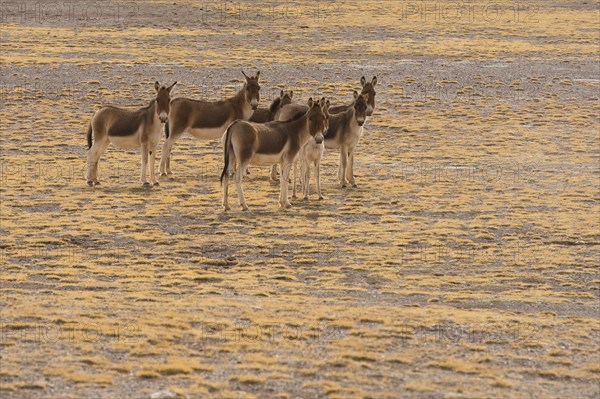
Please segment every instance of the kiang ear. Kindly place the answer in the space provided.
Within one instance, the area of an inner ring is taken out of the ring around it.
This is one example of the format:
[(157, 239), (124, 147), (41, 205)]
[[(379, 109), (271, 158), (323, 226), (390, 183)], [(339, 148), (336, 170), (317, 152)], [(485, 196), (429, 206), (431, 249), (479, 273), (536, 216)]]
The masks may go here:
[(327, 113), (330, 107), (330, 102), (328, 99), (323, 105), (322, 103), (322, 108), (325, 113)]
[(367, 82), (366, 83), (366, 79), (363, 75), (360, 80), (360, 82), (363, 88), (365, 86)]
[(292, 98), (294, 93), (293, 91), (289, 91), (289, 95), (291, 99)]
[(284, 91), (282, 90), (281, 90), (280, 95), (281, 99), (284, 95)]
[(157, 93), (159, 91), (160, 87), (160, 83), (157, 81), (156, 80), (154, 87)]
[(326, 98), (324, 97), (322, 97), (319, 103), (320, 103), (321, 107), (323, 107), (326, 101)]
[(314, 103), (313, 99), (311, 96), (308, 100), (308, 104), (309, 108), (312, 108)]
[(371, 83), (373, 87), (374, 86), (377, 84), (377, 78), (378, 77), (374, 76)]
[(354, 100), (355, 100), (357, 99), (359, 95), (357, 91), (355, 91), (354, 90), (353, 95)]
[(249, 78), (246, 73), (242, 70), (241, 71), (244, 76), (247, 82), (248, 81), (250, 80), (250, 76)]
[(172, 85), (167, 88), (169, 93), (171, 93), (172, 90), (177, 83), (177, 81), (175, 81)]
[(258, 81), (260, 75), (260, 71), (257, 71), (256, 75), (255, 76), (256, 81)]

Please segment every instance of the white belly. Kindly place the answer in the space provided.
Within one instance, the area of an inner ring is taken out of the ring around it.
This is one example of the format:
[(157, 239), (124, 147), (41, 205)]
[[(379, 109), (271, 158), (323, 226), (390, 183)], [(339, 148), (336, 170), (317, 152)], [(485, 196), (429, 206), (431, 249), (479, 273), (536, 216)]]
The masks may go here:
[(282, 158), (282, 153), (279, 153), (275, 154), (256, 154), (251, 158), (250, 163), (256, 165), (272, 165), (278, 163), (280, 163)]
[(205, 140), (219, 140), (223, 135), (228, 126), (229, 126), (230, 122), (229, 122), (220, 127), (214, 128), (208, 128), (188, 129), (188, 132), (193, 136), (198, 139)]
[(336, 150), (334, 149), (339, 149), (339, 143), (334, 139), (329, 140), (325, 139), (324, 142), (325, 148)]
[(127, 150), (139, 148), (141, 146), (139, 136), (136, 132), (136, 134), (128, 136), (109, 136), (109, 140), (114, 147), (121, 149), (125, 149)]

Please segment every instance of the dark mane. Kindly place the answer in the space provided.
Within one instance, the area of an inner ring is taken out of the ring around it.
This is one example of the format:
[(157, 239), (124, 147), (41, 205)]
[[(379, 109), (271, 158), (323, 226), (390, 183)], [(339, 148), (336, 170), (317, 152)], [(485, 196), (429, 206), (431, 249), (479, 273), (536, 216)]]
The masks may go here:
[(303, 117), (308, 111), (309, 110), (300, 110), (290, 118), (285, 120), (279, 120), (271, 121), (264, 124), (266, 125), (279, 125), (295, 121)]
[(112, 105), (106, 105), (105, 108), (119, 109), (120, 110), (130, 112), (138, 112), (140, 111), (149, 109), (156, 101), (156, 99), (154, 99), (149, 102), (149, 104), (140, 108), (134, 109), (133, 108), (137, 106), (133, 105), (120, 106)]
[(296, 114), (284, 121), (284, 122), (288, 122), (297, 120), (304, 116), (309, 110), (310, 109), (305, 109), (307, 110), (299, 110)]

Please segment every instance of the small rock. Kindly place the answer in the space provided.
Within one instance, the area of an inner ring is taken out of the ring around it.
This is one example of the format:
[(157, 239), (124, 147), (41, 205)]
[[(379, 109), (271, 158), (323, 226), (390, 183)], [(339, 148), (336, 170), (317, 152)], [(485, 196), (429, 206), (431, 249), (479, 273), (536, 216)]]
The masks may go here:
[(175, 399), (180, 398), (178, 394), (169, 390), (165, 390), (161, 391), (158, 391), (150, 395), (150, 399)]

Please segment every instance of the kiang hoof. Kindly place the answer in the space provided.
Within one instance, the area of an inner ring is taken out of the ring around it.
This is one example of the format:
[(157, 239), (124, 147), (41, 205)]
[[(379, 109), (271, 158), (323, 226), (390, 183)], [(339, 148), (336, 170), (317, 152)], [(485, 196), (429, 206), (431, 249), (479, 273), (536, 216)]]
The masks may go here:
[(310, 197), (307, 196), (303, 197), (304, 202), (305, 201), (308, 201), (310, 199), (308, 198)]
[(225, 205), (223, 207), (225, 212), (226, 211), (230, 211), (230, 209), (231, 209), (229, 205)]
[(357, 188), (358, 187), (357, 184), (352, 184), (352, 188)]
[(160, 176), (163, 177), (167, 176), (167, 173), (166, 172), (162, 172), (161, 171)]
[(242, 208), (242, 212), (243, 210), (244, 212), (249, 210), (248, 206), (243, 205), (241, 208)]
[(148, 188), (146, 187), (150, 187), (150, 183), (148, 182), (144, 182), (143, 185), (143, 187)]
[(160, 186), (160, 183), (158, 182), (156, 182), (152, 185), (155, 186)]
[(87, 185), (91, 187), (92, 186), (94, 186), (94, 182), (92, 180), (88, 180), (87, 183)]
[(346, 183), (342, 183), (344, 184), (341, 184), (341, 188), (346, 188), (347, 187)]
[(323, 196), (319, 196), (318, 200), (324, 200), (324, 197)]

